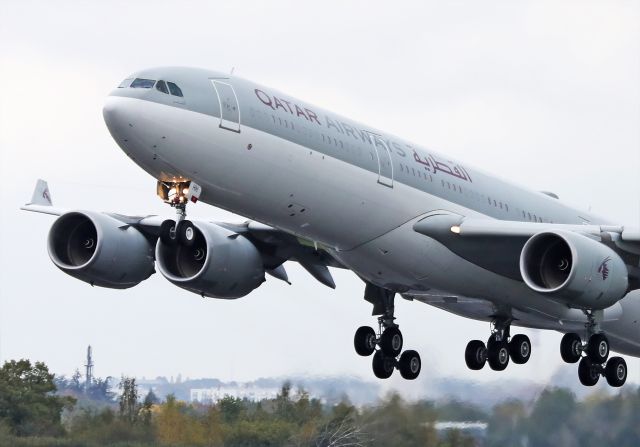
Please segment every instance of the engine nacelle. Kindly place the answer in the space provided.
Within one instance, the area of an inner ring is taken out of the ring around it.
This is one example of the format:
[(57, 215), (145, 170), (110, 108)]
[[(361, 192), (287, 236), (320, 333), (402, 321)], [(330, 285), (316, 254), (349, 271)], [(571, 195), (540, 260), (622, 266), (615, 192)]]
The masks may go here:
[(520, 258), (520, 271), (525, 283), (533, 290), (547, 295), (574, 308), (597, 310), (607, 308), (625, 296), (628, 290), (628, 271), (624, 262), (617, 253), (605, 245), (588, 237), (568, 231), (549, 231), (539, 233), (531, 237), (524, 246)]
[(243, 236), (215, 224), (204, 222), (193, 222), (196, 235), (193, 245), (189, 247), (180, 244), (166, 245), (159, 239), (156, 248), (156, 257), (158, 268), (161, 274), (174, 284), (185, 289), (203, 296), (232, 299), (245, 296), (265, 281), (265, 271), (261, 255), (253, 243)]
[(121, 289), (132, 287), (149, 277), (154, 271), (153, 245), (140, 231), (105, 214), (85, 211), (74, 211), (62, 215), (54, 223), (50, 230), (48, 238), (48, 249), (49, 255), (54, 264), (67, 274), (96, 286)]

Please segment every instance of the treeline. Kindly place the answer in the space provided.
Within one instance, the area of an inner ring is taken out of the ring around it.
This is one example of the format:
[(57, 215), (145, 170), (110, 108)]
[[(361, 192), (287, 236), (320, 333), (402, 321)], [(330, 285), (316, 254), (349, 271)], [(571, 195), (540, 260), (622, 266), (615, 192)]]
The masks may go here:
[[(91, 395), (91, 387), (86, 388), (73, 379), (69, 382), (56, 380), (43, 363), (32, 364), (24, 360), (17, 362), (7, 362), (0, 370), (0, 445), (33, 446), (149, 446), (153, 445), (186, 446), (428, 446), (436, 447), (507, 446), (545, 447), (550, 446), (593, 446), (612, 445), (627, 447), (640, 445), (640, 388), (627, 388), (615, 396), (598, 395), (579, 401), (570, 391), (563, 389), (546, 389), (532, 403), (515, 400), (500, 403), (488, 411), (462, 402), (438, 403), (427, 401), (407, 402), (396, 394), (390, 394), (376, 405), (357, 408), (346, 399), (336, 405), (326, 405), (303, 390), (284, 384), (276, 398), (255, 402), (228, 396), (214, 404), (185, 403), (170, 396), (161, 402), (152, 392), (139, 397), (135, 378), (122, 378), (117, 396), (107, 386), (95, 390), (96, 399), (87, 400), (81, 396)], [(486, 429), (465, 430), (455, 429), (440, 430), (437, 421), (481, 421), (486, 423)], [(56, 394), (56, 381), (66, 396)]]

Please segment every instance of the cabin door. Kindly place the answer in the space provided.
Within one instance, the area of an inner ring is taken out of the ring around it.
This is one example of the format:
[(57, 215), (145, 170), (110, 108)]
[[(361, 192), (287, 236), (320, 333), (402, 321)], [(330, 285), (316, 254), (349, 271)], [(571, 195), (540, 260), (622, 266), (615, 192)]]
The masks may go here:
[(221, 118), (220, 127), (229, 130), (240, 133), (240, 110), (238, 100), (233, 87), (231, 84), (218, 80), (210, 79), (213, 85), (217, 95), (220, 107)]

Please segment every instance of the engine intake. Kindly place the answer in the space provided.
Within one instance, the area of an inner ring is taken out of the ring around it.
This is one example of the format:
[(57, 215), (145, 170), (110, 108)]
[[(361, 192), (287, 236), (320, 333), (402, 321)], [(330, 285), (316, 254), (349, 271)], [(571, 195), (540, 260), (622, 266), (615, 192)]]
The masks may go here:
[(158, 268), (161, 274), (174, 284), (185, 289), (203, 296), (232, 299), (245, 296), (265, 281), (265, 271), (261, 255), (253, 243), (243, 236), (215, 224), (203, 222), (193, 222), (196, 235), (192, 246), (177, 244), (165, 244), (159, 239), (156, 248), (156, 257)]
[(537, 292), (550, 295), (555, 299), (575, 308), (599, 310), (610, 306), (625, 296), (628, 290), (628, 271), (624, 262), (617, 253), (607, 246), (581, 234), (564, 231), (550, 231), (536, 234), (529, 239), (524, 246), (520, 258), (520, 271), (524, 281), (529, 287)]
[(69, 275), (93, 285), (119, 289), (132, 287), (149, 277), (154, 272), (153, 246), (140, 231), (107, 215), (93, 212), (75, 211), (61, 215), (54, 223), (50, 230), (48, 238), (48, 250), (50, 258), (56, 266)]

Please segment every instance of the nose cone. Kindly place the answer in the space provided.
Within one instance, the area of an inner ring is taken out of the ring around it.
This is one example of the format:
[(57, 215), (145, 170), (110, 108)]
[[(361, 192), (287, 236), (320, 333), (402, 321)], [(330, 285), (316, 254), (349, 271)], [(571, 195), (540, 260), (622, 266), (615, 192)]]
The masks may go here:
[(108, 96), (103, 108), (103, 118), (113, 138), (118, 140), (116, 133), (118, 133), (118, 129), (124, 122), (124, 106), (122, 103), (121, 98), (114, 96)]
[(136, 128), (135, 105), (131, 103), (131, 99), (123, 96), (108, 96), (103, 107), (103, 117), (106, 125), (112, 137), (122, 150), (130, 156), (139, 155), (144, 150), (144, 145)]

